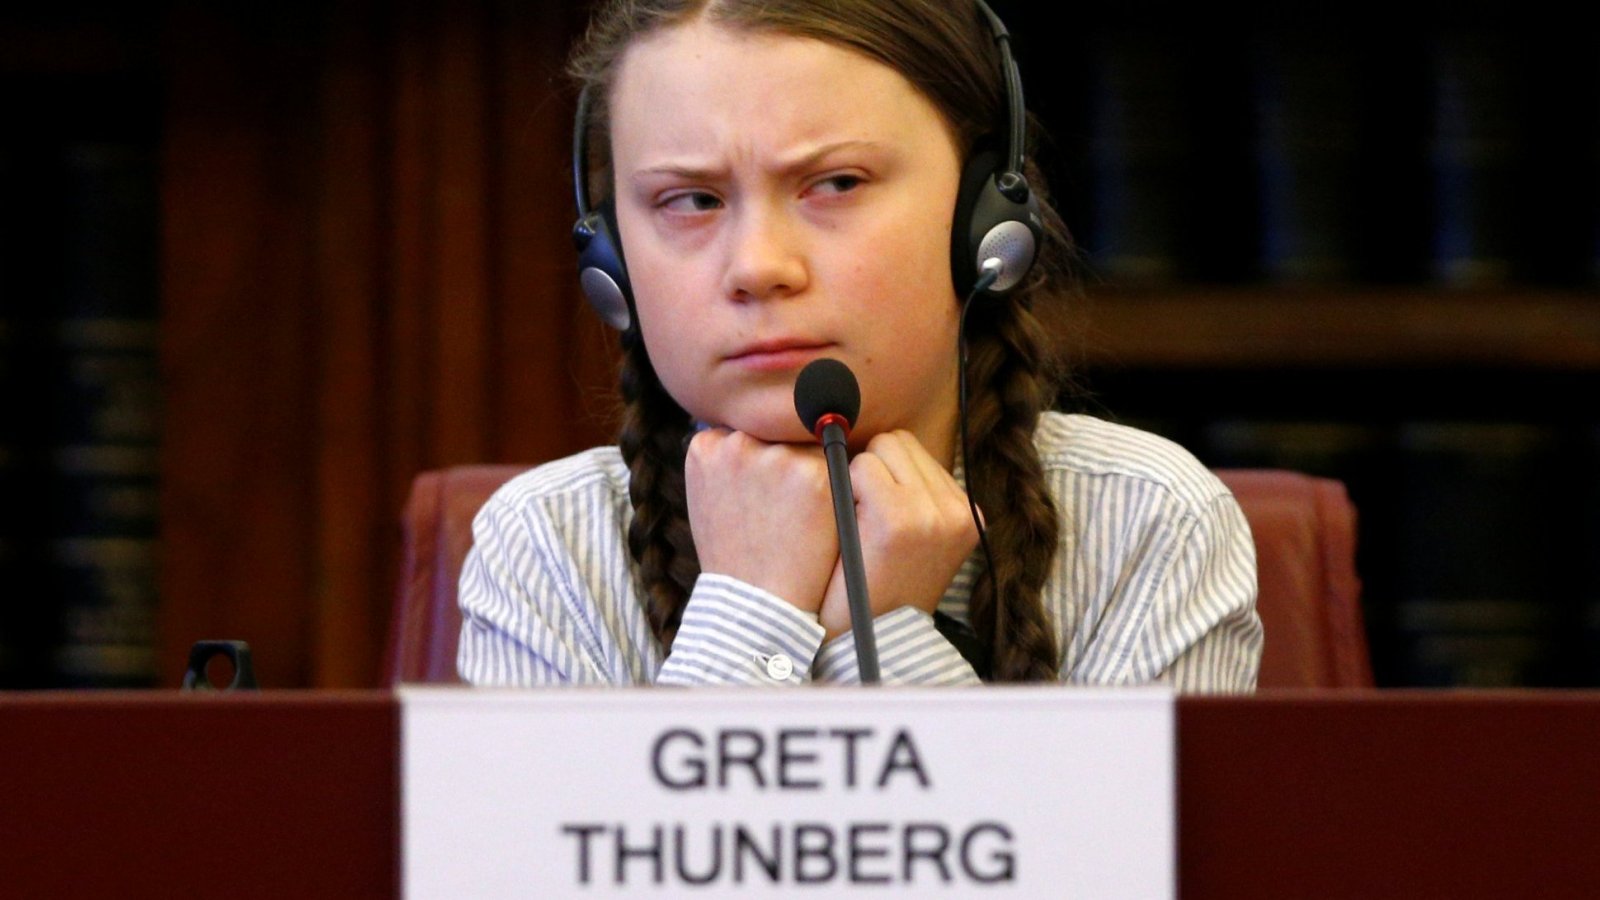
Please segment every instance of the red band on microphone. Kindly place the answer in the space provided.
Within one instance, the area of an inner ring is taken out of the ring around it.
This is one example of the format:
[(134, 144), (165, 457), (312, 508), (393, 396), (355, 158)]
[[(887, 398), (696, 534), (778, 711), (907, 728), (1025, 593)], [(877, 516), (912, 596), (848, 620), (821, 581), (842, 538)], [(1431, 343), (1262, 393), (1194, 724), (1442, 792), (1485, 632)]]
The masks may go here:
[(837, 413), (826, 413), (818, 418), (814, 428), (814, 435), (819, 441), (823, 440), (825, 428), (831, 424), (838, 424), (847, 438), (850, 431), (850, 421), (844, 416)]

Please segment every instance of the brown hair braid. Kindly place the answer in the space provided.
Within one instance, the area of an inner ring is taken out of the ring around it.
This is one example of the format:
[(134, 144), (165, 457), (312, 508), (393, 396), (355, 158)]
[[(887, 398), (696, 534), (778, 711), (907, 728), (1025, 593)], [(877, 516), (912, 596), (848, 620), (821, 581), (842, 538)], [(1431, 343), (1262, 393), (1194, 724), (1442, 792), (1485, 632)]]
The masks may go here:
[(1056, 504), (1046, 489), (1033, 437), (1040, 412), (1054, 404), (1056, 384), (1048, 377), (1047, 334), (1038, 319), (1022, 303), (999, 303), (971, 313), (967, 376), (971, 387), (968, 429), (975, 436), (966, 465), (968, 490), (984, 513), (995, 569), (975, 584), (968, 608), (972, 627), (992, 650), (992, 681), (1044, 681), (1056, 679), (1059, 663), (1053, 627), (1039, 599), (1059, 540), (1060, 523)]
[(638, 565), (646, 596), (646, 613), (653, 632), (665, 649), (670, 648), (691, 589), (701, 570), (688, 519), (684, 469), (687, 441), (693, 429), (689, 416), (665, 390), (649, 361), (642, 340), (628, 339), (622, 362), (620, 388), (625, 407), (619, 434), (619, 447), (630, 472), (629, 495), (635, 513), (628, 532), (628, 551)]

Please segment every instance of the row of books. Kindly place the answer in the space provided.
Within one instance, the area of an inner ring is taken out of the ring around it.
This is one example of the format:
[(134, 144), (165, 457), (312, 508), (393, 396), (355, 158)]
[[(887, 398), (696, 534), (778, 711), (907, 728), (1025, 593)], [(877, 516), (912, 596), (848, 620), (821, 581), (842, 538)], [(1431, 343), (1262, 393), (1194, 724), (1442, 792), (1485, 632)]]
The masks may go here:
[(1343, 480), (1359, 512), (1358, 565), (1375, 670), (1381, 686), (1543, 687), (1600, 686), (1600, 426), (1491, 421), (1411, 421), (1388, 424), (1255, 418), (1218, 420), (1187, 429), (1180, 435), (1205, 463), (1217, 467), (1275, 467)]
[(149, 143), (96, 139), (70, 140), (33, 134), (0, 145), (0, 421), (0, 687), (136, 687), (154, 683), (154, 623), (156, 612), (157, 454), (159, 445), (158, 308), (158, 214), (156, 153)]
[(1600, 285), (1600, 40), (1591, 29), (1508, 30), (1493, 23), (1442, 19), (1414, 27), (1357, 27), (1355, 16), (1323, 23), (1248, 21), (1235, 28), (1209, 28), (1203, 41), (1164, 15), (1151, 22), (1057, 21), (1066, 15), (1018, 4), (1020, 52), (1029, 102), (1053, 138), (1039, 154), (1096, 276), (1124, 285), (1200, 281), (1296, 283), (1375, 281), (1489, 288), (1526, 283), (1560, 286)]

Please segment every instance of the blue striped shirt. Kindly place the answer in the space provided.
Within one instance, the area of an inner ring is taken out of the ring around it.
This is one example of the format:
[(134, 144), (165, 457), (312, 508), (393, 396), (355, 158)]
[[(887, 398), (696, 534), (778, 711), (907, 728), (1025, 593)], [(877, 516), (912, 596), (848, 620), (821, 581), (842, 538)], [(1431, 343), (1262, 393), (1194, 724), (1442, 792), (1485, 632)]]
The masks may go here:
[[(749, 584), (718, 574), (702, 574), (693, 588), (670, 654), (663, 654), (644, 613), (642, 582), (625, 546), (632, 510), (627, 493), (629, 474), (616, 447), (602, 447), (538, 467), (507, 482), (474, 518), (474, 544), (464, 564), (459, 594), (463, 620), (457, 666), (464, 681), (485, 685), (608, 684), (760, 684), (847, 683), (859, 681), (851, 634), (827, 642), (816, 616)], [(1042, 597), (1061, 648), (1061, 681), (1105, 685), (1163, 682), (1182, 692), (1247, 692), (1255, 688), (1263, 631), (1256, 610), (1255, 549), (1243, 513), (1225, 486), (1183, 448), (1159, 436), (1081, 415), (1045, 413), (1035, 434), (1046, 480), (1064, 521)], [(903, 606), (874, 620), (884, 684), (971, 684), (979, 680), (972, 668), (921, 610)], [(940, 602), (940, 611), (965, 622), (970, 590), (982, 568), (978, 550), (959, 571)]]

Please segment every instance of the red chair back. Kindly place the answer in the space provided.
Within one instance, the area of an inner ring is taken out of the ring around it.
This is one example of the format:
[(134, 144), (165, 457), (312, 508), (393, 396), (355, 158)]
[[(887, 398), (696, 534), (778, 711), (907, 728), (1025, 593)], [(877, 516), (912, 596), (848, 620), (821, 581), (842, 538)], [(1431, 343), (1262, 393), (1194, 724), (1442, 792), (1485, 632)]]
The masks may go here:
[[(1373, 685), (1355, 565), (1356, 515), (1342, 482), (1279, 470), (1221, 470), (1217, 473), (1235, 494), (1251, 526), (1257, 549), (1260, 611), (1267, 639), (1258, 683), (1260, 688), (1359, 688)], [(478, 465), (427, 471), (416, 477), (403, 519), (404, 558), (384, 672), (389, 683), (457, 683), (455, 656), (461, 620), (455, 594), (463, 561), (471, 543), (471, 519), (493, 491), (526, 466)]]
[(1251, 527), (1257, 553), (1258, 611), (1263, 621), (1265, 640), (1258, 688), (1370, 688), (1374, 683), (1360, 599), (1360, 583), (1356, 570), (1356, 511), (1342, 482), (1281, 470), (1223, 470), (1216, 473), (1233, 492)]

